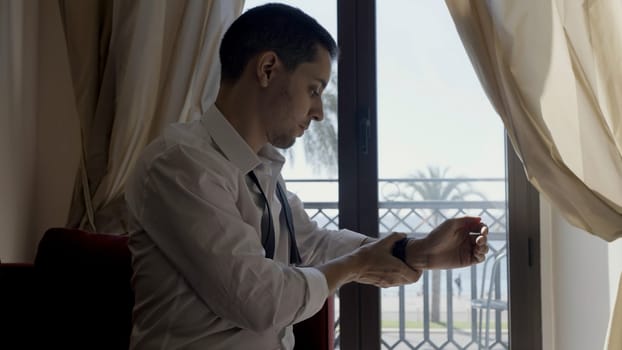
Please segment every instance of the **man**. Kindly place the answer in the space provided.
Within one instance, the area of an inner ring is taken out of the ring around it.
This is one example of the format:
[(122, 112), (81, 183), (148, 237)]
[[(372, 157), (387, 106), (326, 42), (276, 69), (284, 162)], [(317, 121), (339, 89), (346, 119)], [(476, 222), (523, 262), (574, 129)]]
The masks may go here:
[(251, 9), (237, 19), (223, 37), (219, 54), (222, 64), (220, 89), (215, 103), (199, 121), (172, 125), (145, 150), (127, 186), (126, 197), (131, 212), (139, 228), (129, 236), (133, 256), (135, 303), (131, 348), (139, 349), (292, 349), (294, 342), (291, 326), (311, 316), (321, 308), (327, 297), (345, 283), (356, 282), (385, 287), (411, 283), (418, 280), (424, 268), (446, 268), (469, 265), (482, 260), (487, 251), (486, 237), (487, 229), (477, 218), (464, 218), (446, 221), (422, 240), (406, 240), (403, 234), (394, 233), (379, 241), (348, 230), (330, 231), (319, 228), (306, 214), (299, 199), (287, 191), (280, 173), (284, 160), (276, 149), (290, 147), (312, 122), (323, 120), (321, 95), (330, 77), (331, 63), (337, 55), (337, 47), (330, 35), (313, 19), (299, 10), (283, 5), (272, 4)]

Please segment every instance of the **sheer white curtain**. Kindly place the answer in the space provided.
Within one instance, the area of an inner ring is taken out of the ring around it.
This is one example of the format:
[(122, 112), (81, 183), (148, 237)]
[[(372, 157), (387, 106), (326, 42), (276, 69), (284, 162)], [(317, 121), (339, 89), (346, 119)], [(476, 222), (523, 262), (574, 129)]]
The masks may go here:
[(123, 187), (135, 161), (146, 144), (156, 136), (165, 125), (175, 121), (185, 121), (199, 117), (205, 108), (215, 99), (219, 80), (218, 48), (220, 39), (231, 22), (242, 12), (243, 0), (119, 0), (101, 1), (61, 0), (60, 3), (71, 66), (77, 108), (80, 114), (83, 155), (68, 224), (102, 232), (123, 232), (126, 228), (125, 206), (123, 200)]
[[(570, 223), (608, 241), (612, 241), (622, 236), (622, 97), (622, 2), (615, 0), (556, 0), (478, 1), (446, 0), (460, 36), (483, 86), (505, 125), (512, 143), (521, 158), (529, 181), (562, 212)], [(611, 327), (615, 332), (622, 328), (619, 315), (613, 316)], [(611, 336), (609, 349), (621, 349), (620, 339)]]

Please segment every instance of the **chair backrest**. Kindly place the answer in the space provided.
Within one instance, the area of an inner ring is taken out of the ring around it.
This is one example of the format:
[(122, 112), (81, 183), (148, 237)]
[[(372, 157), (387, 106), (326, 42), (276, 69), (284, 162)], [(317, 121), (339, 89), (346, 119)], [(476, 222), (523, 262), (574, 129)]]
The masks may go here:
[[(492, 300), (493, 289), (496, 287), (498, 281), (497, 278), (498, 273), (500, 272), (501, 264), (507, 256), (507, 252), (506, 248), (503, 248), (493, 254), (490, 258), (485, 261), (483, 269), (481, 284), (480, 294), (479, 298), (482, 299)], [(490, 267), (490, 270), (487, 268)]]
[(321, 310), (312, 317), (294, 325), (293, 329), (295, 336), (295, 350), (333, 350), (335, 341), (334, 324), (334, 297), (330, 296), (326, 301)]
[(127, 237), (114, 235), (91, 233), (79, 230), (63, 228), (53, 228), (46, 231), (39, 244), (35, 262), (35, 270), (38, 276), (43, 321), (41, 328), (47, 344), (53, 348), (74, 349), (127, 349), (129, 345), (134, 297), (131, 285), (131, 255), (127, 245)]

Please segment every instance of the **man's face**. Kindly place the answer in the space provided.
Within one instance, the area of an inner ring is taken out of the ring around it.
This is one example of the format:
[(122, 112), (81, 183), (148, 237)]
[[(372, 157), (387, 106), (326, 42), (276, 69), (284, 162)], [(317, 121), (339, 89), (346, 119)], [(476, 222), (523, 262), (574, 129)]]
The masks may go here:
[(312, 120), (321, 121), (323, 117), (323, 109), (321, 95), (330, 77), (331, 65), (331, 59), (328, 51), (322, 48), (318, 48), (316, 58), (311, 62), (302, 63), (291, 72), (283, 70), (280, 75), (276, 76), (265, 101), (264, 125), (266, 125), (266, 131), (268, 142), (279, 148), (290, 148), (294, 143), (296, 138), (302, 136)]

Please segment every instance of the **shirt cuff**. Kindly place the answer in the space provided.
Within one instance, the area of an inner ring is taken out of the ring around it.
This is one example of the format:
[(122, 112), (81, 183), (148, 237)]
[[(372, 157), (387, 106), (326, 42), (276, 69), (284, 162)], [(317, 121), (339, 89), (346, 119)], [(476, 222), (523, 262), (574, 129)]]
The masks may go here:
[(324, 274), (316, 268), (308, 267), (299, 267), (298, 270), (302, 273), (306, 280), (307, 284), (307, 292), (305, 298), (305, 303), (304, 307), (293, 323), (297, 323), (309, 318), (315, 314), (321, 309), (329, 295), (328, 285)]

